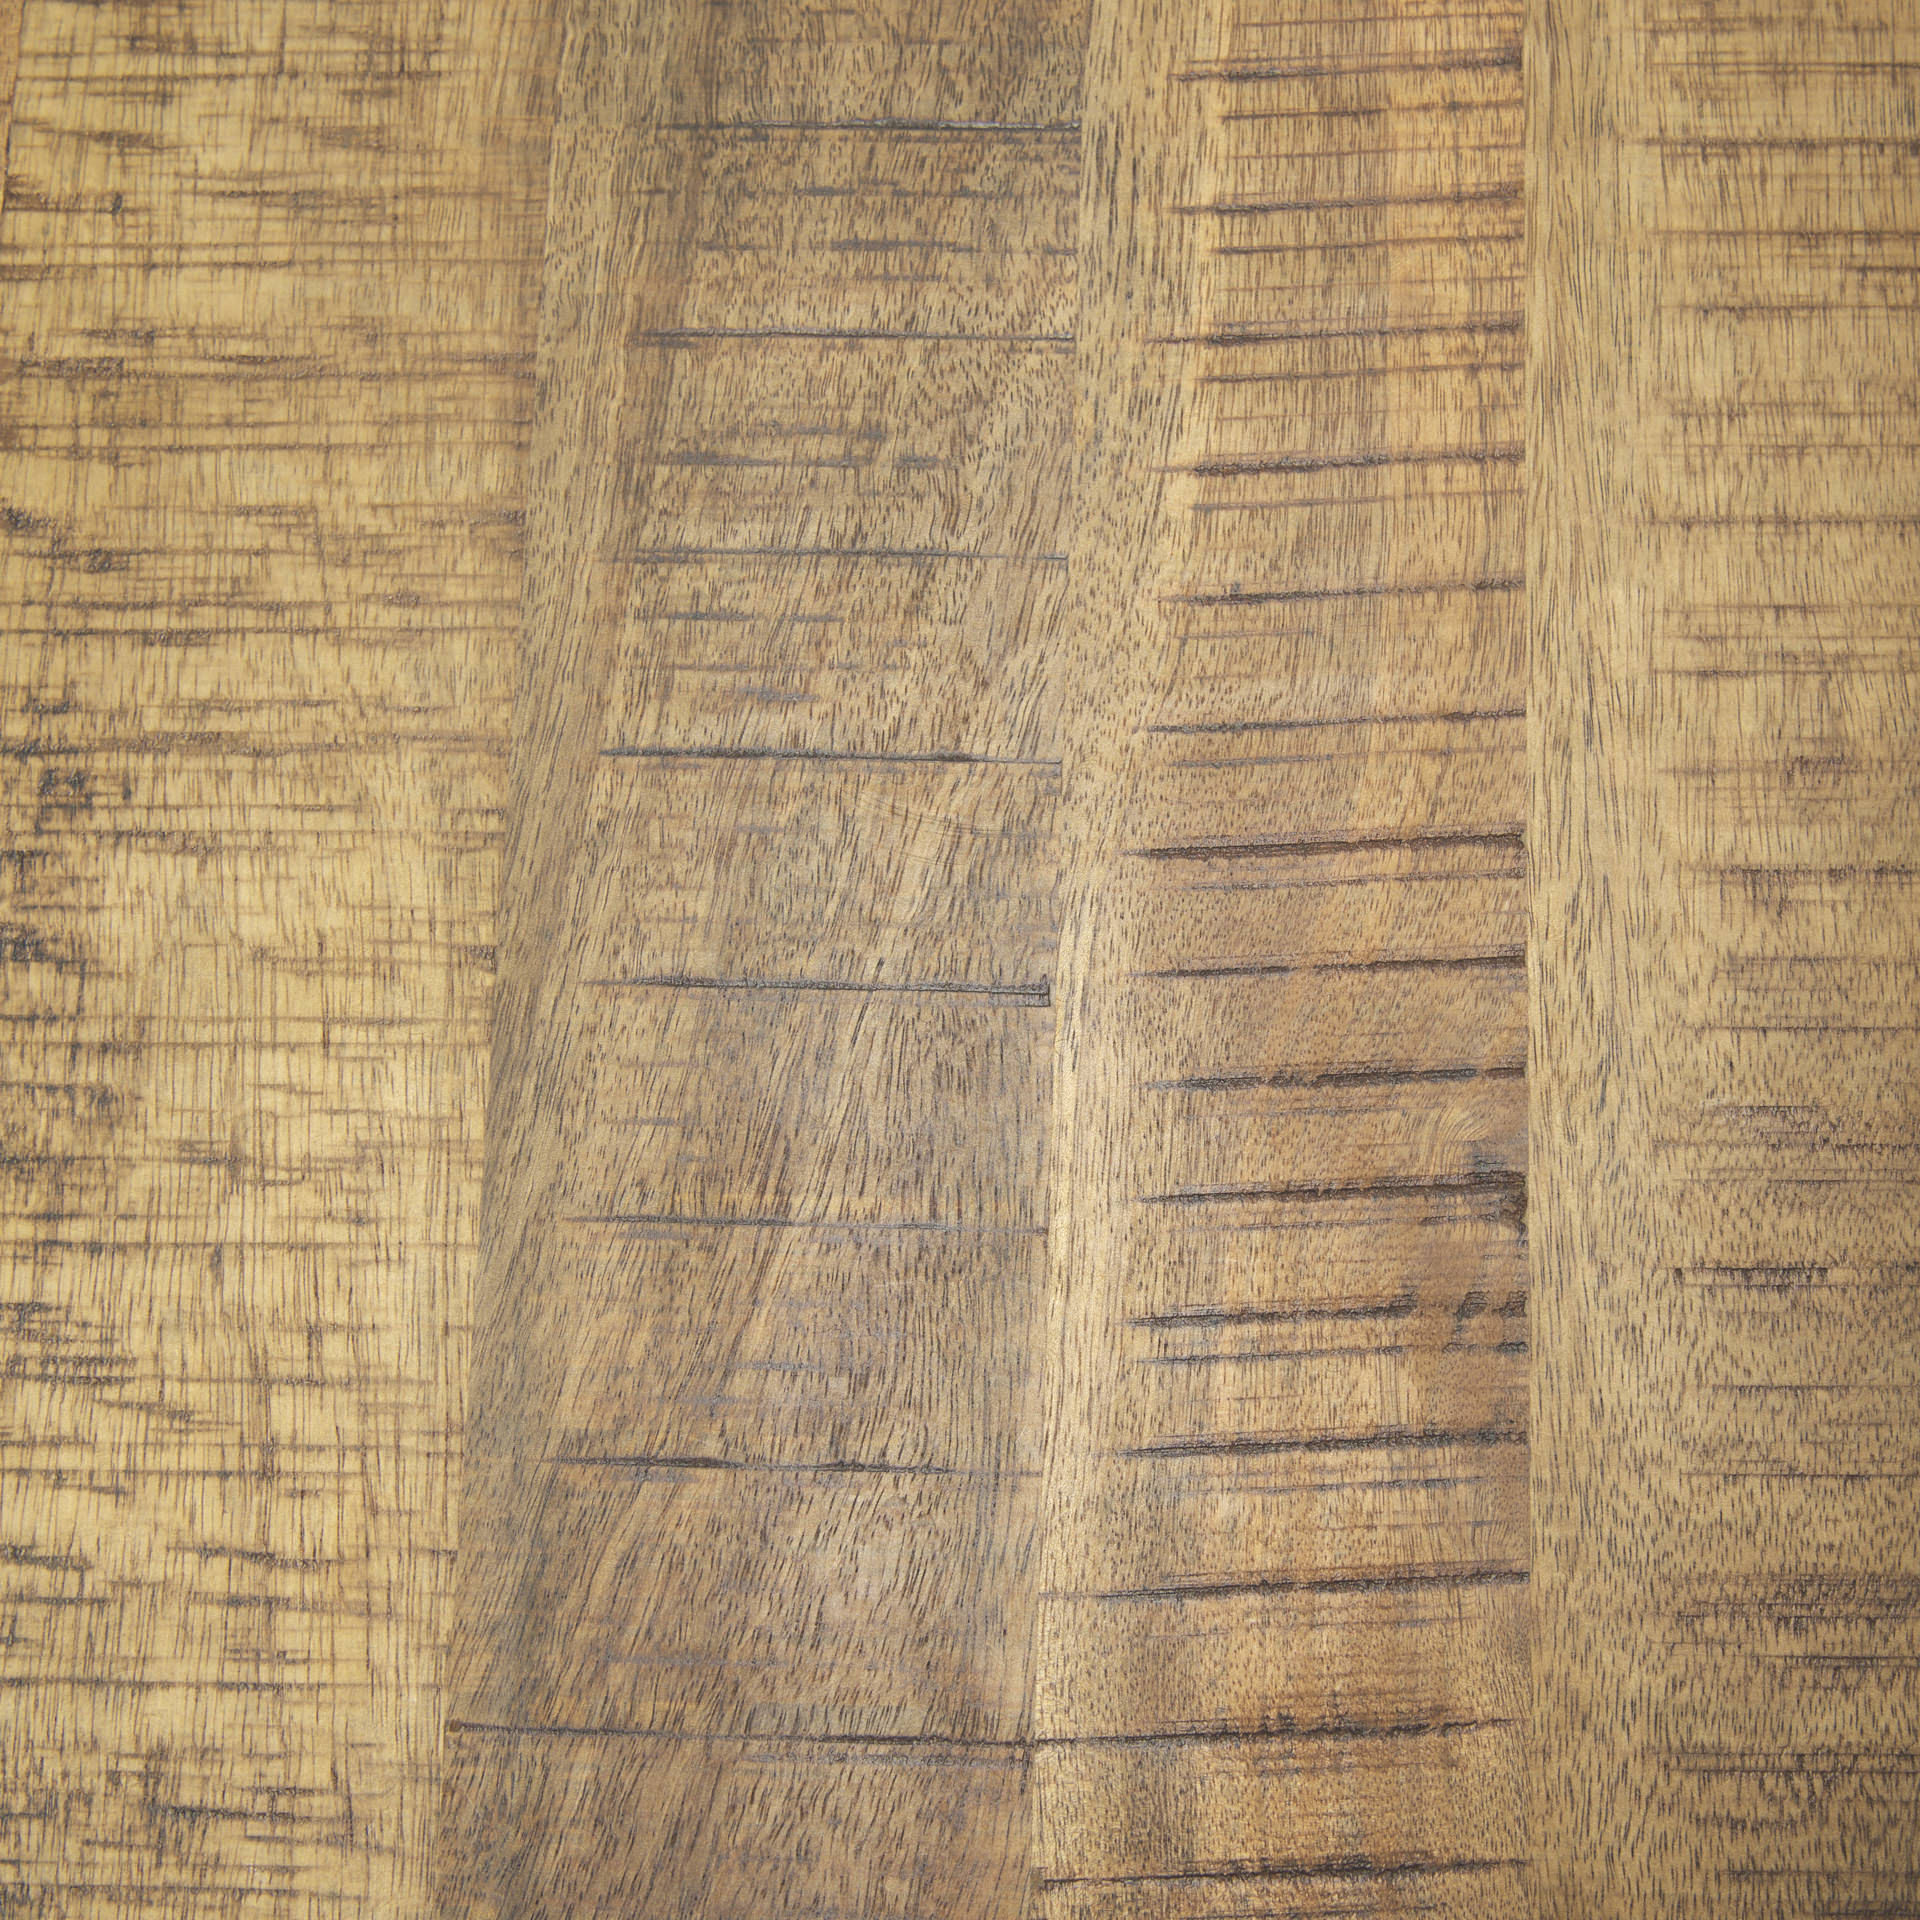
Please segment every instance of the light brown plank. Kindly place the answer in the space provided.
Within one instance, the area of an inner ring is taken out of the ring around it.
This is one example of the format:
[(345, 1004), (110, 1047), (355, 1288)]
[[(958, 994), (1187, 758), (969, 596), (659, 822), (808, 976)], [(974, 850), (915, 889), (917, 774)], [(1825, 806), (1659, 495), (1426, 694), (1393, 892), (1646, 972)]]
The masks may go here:
[(467, 1477), (443, 1901), (453, 1915), (1017, 1916), (1029, 1888), (1031, 1672), (1059, 724), (1050, 640), (1065, 600), (1082, 21), (1073, 6), (653, 9), (586, 0), (575, 11), (560, 88), (530, 550), (529, 639), (517, 713), (485, 1263)]
[(1519, 18), (1513, 9), (1229, 7), (1106, 0), (1095, 9), (1084, 112), (1075, 522), (1065, 631), (1069, 648), (1049, 1245), (1052, 1279), (1035, 1722), (1036, 1868), (1041, 1911), (1066, 1916), (1521, 1912), (1525, 1670), (1524, 822), (1519, 513)]
[(1908, 13), (1838, 0), (1811, 13), (1731, 4), (1560, 0), (1536, 8), (1530, 52), (1537, 226), (1529, 383), (1536, 1087), (1533, 1094), (1538, 1340), (1534, 1480), (1537, 1907), (1542, 1916), (1910, 1913), (1920, 1878), (1920, 1690), (1913, 1646), (1920, 1564), (1910, 1412), (1920, 1373), (1916, 1344), (1914, 734), (1912, 119), (1920, 30)]
[(409, 1915), (424, 1910), (436, 1822), (445, 1595), (476, 1222), (506, 710), (521, 580), (518, 528), (544, 163), (545, 24), (540, 6), (364, 4), (191, 10), (37, 0), (27, 9), (0, 227), (0, 643), (6, 857), (0, 1047), (6, 1134), (4, 1279), (0, 1281), (1, 1903), (37, 1915)]

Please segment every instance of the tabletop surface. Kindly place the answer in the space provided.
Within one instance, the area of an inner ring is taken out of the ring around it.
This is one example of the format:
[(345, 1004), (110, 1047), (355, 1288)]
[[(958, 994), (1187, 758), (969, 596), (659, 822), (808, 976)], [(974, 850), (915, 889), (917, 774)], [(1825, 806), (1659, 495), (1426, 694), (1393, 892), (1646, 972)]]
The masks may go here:
[(1920, 1910), (1920, 1269), (1915, 679), (1920, 22), (1868, 0), (1458, 0), (345, 0), (0, 0), (0, 720), (5, 1276), (0, 1285), (0, 1900), (33, 1915), (676, 1920), (1273, 1920), (1273, 1915), (1886, 1920)]

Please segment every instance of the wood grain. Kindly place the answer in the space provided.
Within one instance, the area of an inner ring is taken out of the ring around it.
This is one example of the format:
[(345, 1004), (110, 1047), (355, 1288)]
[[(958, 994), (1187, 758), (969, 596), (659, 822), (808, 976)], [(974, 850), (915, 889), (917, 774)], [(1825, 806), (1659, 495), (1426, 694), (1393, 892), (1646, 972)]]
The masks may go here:
[(211, 8), (0, 0), (0, 747), (0, 1171), (8, 1199), (0, 1306), (0, 1904), (38, 1915), (671, 1916), (686, 1920), (1275, 1920), (1281, 1915), (1886, 1920), (1920, 1911), (1917, 1165), (1913, 179), (1920, 23), (1871, 0), (1465, 0), (568, 0)]
[(1920, 1372), (1916, 1319), (1915, 887), (1914, 122), (1920, 27), (1908, 12), (1841, 0), (1809, 12), (1713, 1), (1560, 0), (1536, 10), (1531, 48), (1535, 232), (1529, 398), (1533, 731), (1534, 1148), (1539, 1304), (1534, 1473), (1537, 1910), (1544, 1916), (1911, 1914), (1920, 1891), (1919, 1532), (1911, 1410)]
[(1048, 646), (1065, 590), (1081, 22), (1072, 5), (717, 9), (583, 1), (571, 21), (559, 95), (545, 285), (525, 666), (516, 712), (500, 1010), (463, 1550), (443, 1907), (449, 1915), (1017, 1915), (1030, 1845), (1027, 1758), (1038, 1450), (1058, 699)]
[(5, 1103), (5, 1277), (0, 1287), (2, 1905), (30, 1915), (403, 1915), (423, 1910), (437, 1805), (445, 1596), (477, 1205), (506, 728), (521, 574), (519, 518), (544, 150), (545, 25), (537, 5), (205, 7), (33, 2), (26, 11), (0, 239), (0, 529), (6, 842), (0, 1061)]
[(1524, 753), (1519, 498), (1520, 21), (1513, 9), (1390, 7), (1347, 18), (1318, 8), (1107, 0), (1095, 10), (1084, 111), (1074, 546), (1065, 639), (1078, 695), (1065, 754), (1050, 1223), (1051, 1329), (1036, 1697), (1037, 1887), (1049, 1917), (1521, 1912), (1525, 1577)]
[(0, 6), (0, 208), (4, 207), (6, 192), (6, 159), (10, 138), (14, 96), (19, 60), (21, 21), (24, 0), (5, 0)]
[(837, 16), (859, 52), (827, 64), (809, 38), (744, 77), (714, 35), (779, 42), (788, 19), (584, 3), (562, 69), (549, 232), (525, 674), (520, 690), (462, 1576), (446, 1912), (1190, 1914), (1286, 1896), (1297, 1911), (1513, 1911), (1519, 1885), (1525, 1540), (1518, 15), (1209, 18), (1196, 8), (1008, 9), (959, 51), (880, 10)]

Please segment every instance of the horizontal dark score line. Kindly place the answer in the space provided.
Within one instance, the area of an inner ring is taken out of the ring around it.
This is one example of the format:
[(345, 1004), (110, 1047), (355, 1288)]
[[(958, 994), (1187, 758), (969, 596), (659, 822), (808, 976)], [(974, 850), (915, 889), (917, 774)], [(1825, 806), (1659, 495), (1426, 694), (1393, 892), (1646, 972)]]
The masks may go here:
[(1079, 134), (1079, 121), (1019, 122), (961, 119), (941, 119), (881, 116), (872, 118), (753, 120), (666, 123), (665, 131), (722, 134), (772, 132), (872, 132), (918, 134), (1064, 136)]
[(1509, 947), (1485, 953), (1453, 956), (1391, 955), (1361, 960), (1314, 962), (1237, 961), (1148, 971), (1135, 974), (1136, 979), (1190, 980), (1344, 974), (1372, 972), (1421, 972), (1524, 971), (1526, 958), (1524, 947)]
[(1495, 576), (1470, 579), (1436, 580), (1298, 589), (1231, 589), (1212, 593), (1194, 592), (1164, 596), (1165, 604), (1204, 607), (1317, 603), (1351, 599), (1408, 598), (1455, 593), (1490, 595), (1524, 592), (1524, 576)]
[[(1862, 134), (1823, 136), (1801, 134), (1778, 136), (1744, 135), (1654, 135), (1637, 137), (1623, 144), (1670, 154), (1697, 155), (1709, 162), (1723, 162), (1771, 152), (1807, 153), (1888, 150), (1920, 159), (1920, 140), (1908, 134)], [(1739, 237), (1736, 229), (1729, 237)]]
[(1462, 1083), (1482, 1079), (1525, 1079), (1524, 1063), (1487, 1065), (1460, 1065), (1426, 1068), (1363, 1067), (1307, 1073), (1233, 1073), (1146, 1082), (1148, 1091), (1209, 1092), (1274, 1089), (1318, 1090)]
[(1525, 721), (1525, 707), (1360, 713), (1318, 718), (1268, 718), (1161, 724), (1152, 725), (1143, 730), (1149, 735), (1180, 736), (1303, 731), (1370, 726), (1427, 724), (1446, 725)]
[(1420, 1304), (1416, 1293), (1408, 1289), (1387, 1302), (1316, 1307), (1270, 1307), (1211, 1305), (1172, 1309), (1129, 1319), (1128, 1325), (1158, 1330), (1320, 1322), (1395, 1321), (1412, 1317)]
[(819, 342), (876, 341), (1071, 346), (1076, 338), (1072, 333), (986, 333), (908, 329), (763, 327), (753, 328), (684, 328), (647, 330), (631, 336), (636, 344), (663, 347), (688, 346), (710, 341), (815, 341)]
[(1373, 451), (1350, 454), (1284, 454), (1211, 459), (1171, 470), (1211, 478), (1452, 464), (1519, 464), (1525, 459), (1522, 446), (1499, 444), (1410, 450), (1402, 452)]
[(1440, 57), (1431, 60), (1366, 63), (1305, 63), (1299, 62), (1213, 63), (1175, 71), (1171, 78), (1180, 83), (1212, 82), (1224, 84), (1248, 84), (1289, 81), (1315, 81), (1353, 77), (1398, 76), (1484, 71), (1520, 71), (1522, 64), (1522, 50), (1517, 46)]
[(1318, 1879), (1377, 1882), (1439, 1874), (1469, 1874), (1523, 1870), (1527, 1862), (1518, 1858), (1462, 1858), (1410, 1855), (1384, 1859), (1369, 1856), (1347, 1855), (1315, 1860), (1237, 1860), (1210, 1866), (1122, 1874), (1070, 1875), (1042, 1878), (1041, 1887), (1195, 1884), (1227, 1880), (1257, 1880), (1304, 1881)]
[(923, 1233), (991, 1236), (1044, 1237), (1049, 1229), (1040, 1225), (1003, 1225), (942, 1221), (882, 1221), (778, 1215), (707, 1215), (668, 1211), (631, 1211), (561, 1216), (565, 1224), (729, 1230), (795, 1230), (857, 1235), (867, 1233)]
[(1160, 1459), (1273, 1456), (1277, 1455), (1387, 1451), (1438, 1446), (1502, 1448), (1526, 1445), (1526, 1428), (1508, 1423), (1469, 1428), (1446, 1428), (1430, 1426), (1395, 1426), (1354, 1434), (1180, 1436), (1120, 1450), (1119, 1458)]
[(1474, 847), (1524, 853), (1525, 835), (1523, 826), (1502, 824), (1482, 828), (1440, 829), (1404, 834), (1367, 834), (1300, 836), (1267, 836), (1244, 839), (1216, 838), (1126, 849), (1133, 857), (1157, 860), (1320, 856), (1377, 851), (1405, 851), (1436, 847)]
[(1503, 1717), (1369, 1721), (1354, 1718), (1317, 1722), (1281, 1718), (1244, 1727), (1227, 1723), (1153, 1730), (1035, 1737), (1030, 1744), (1036, 1750), (1090, 1746), (1151, 1748), (1188, 1744), (1223, 1744), (1309, 1740), (1389, 1740), (1442, 1737), (1517, 1726), (1519, 1721)]
[(1314, 1740), (1347, 1741), (1448, 1737), (1464, 1733), (1513, 1727), (1517, 1722), (1503, 1718), (1367, 1722), (1356, 1719), (1322, 1722), (1277, 1721), (1257, 1726), (1222, 1725), (1146, 1731), (998, 1739), (934, 1733), (803, 1732), (777, 1731), (746, 1733), (713, 1729), (449, 1719), (448, 1733), (521, 1738), (643, 1740), (835, 1749), (924, 1750), (1028, 1756), (1039, 1751), (1089, 1746), (1145, 1747)]
[(1337, 1358), (1400, 1356), (1423, 1349), (1404, 1343), (1364, 1344), (1282, 1349), (1243, 1349), (1148, 1355), (1140, 1363), (1149, 1367), (1188, 1368), (1229, 1365), (1276, 1364), (1314, 1364)]
[[(1359, 384), (1409, 382), (1448, 372), (1511, 373), (1524, 369), (1524, 356), (1495, 358), (1481, 352), (1469, 358), (1409, 362), (1403, 365), (1303, 366), (1280, 371), (1269, 369), (1251, 369), (1195, 371), (1188, 376), (1195, 387), (1295, 386), (1300, 385), (1350, 389)], [(1474, 331), (1470, 329), (1442, 327), (1439, 331)], [(1216, 249), (1216, 257), (1224, 257), (1224, 250)], [(1505, 489), (1497, 497), (1509, 497)]]
[(682, 975), (646, 975), (594, 978), (584, 984), (598, 989), (655, 989), (680, 991), (755, 992), (774, 993), (801, 992), (854, 994), (951, 995), (985, 998), (991, 1003), (1043, 1009), (1051, 1005), (1050, 981), (998, 985), (964, 982), (880, 982), (780, 977), (768, 978), (686, 974)]
[(602, 757), (670, 762), (694, 761), (807, 763), (843, 765), (963, 767), (1010, 767), (1057, 774), (1063, 763), (1056, 759), (981, 754), (957, 750), (932, 750), (920, 752), (872, 752), (765, 746), (658, 746), (616, 745), (601, 749)]
[(1182, 216), (1253, 217), (1275, 214), (1334, 212), (1395, 206), (1431, 206), (1518, 202), (1524, 197), (1524, 188), (1518, 181), (1429, 193), (1385, 194), (1317, 199), (1234, 200), (1175, 205), (1173, 211)]
[(1050, 1599), (1082, 1598), (1103, 1603), (1149, 1602), (1155, 1603), (1297, 1593), (1311, 1595), (1353, 1594), (1373, 1595), (1441, 1589), (1524, 1586), (1530, 1581), (1528, 1568), (1505, 1562), (1470, 1562), (1405, 1568), (1338, 1571), (1305, 1574), (1204, 1578), (1119, 1589), (1094, 1590), (1081, 1595), (1056, 1590), (1043, 1597)]
[(839, 547), (714, 546), (710, 547), (681, 546), (633, 551), (618, 557), (630, 565), (677, 565), (737, 559), (768, 559), (791, 560), (830, 559), (866, 562), (1004, 564), (1031, 566), (1065, 566), (1068, 556), (1058, 552), (1027, 553), (920, 547), (883, 548)]
[(1867, 1469), (1817, 1469), (1793, 1467), (1770, 1467), (1681, 1469), (1678, 1476), (1683, 1479), (1721, 1480), (1792, 1481), (1831, 1483), (1846, 1485), (1891, 1482), (1910, 1485), (1920, 1482), (1920, 1469), (1871, 1470)]
[(1352, 1198), (1435, 1197), (1450, 1194), (1495, 1194), (1524, 1207), (1526, 1195), (1526, 1174), (1518, 1169), (1497, 1170), (1425, 1177), (1391, 1177), (1359, 1182), (1313, 1182), (1175, 1189), (1169, 1192), (1139, 1196), (1137, 1205), (1193, 1206), (1276, 1200), (1318, 1200)]
[(445, 1726), (449, 1734), (584, 1740), (602, 1739), (815, 1747), (945, 1751), (962, 1754), (980, 1752), (1024, 1756), (1031, 1743), (930, 1733), (905, 1734), (853, 1732), (821, 1734), (775, 1731), (744, 1733), (692, 1729), (448, 1719)]
[(553, 1455), (549, 1465), (609, 1469), (644, 1473), (681, 1471), (759, 1474), (813, 1474), (984, 1479), (1026, 1479), (1038, 1476), (1026, 1469), (977, 1468), (934, 1463), (901, 1463), (861, 1460), (834, 1460), (799, 1462), (739, 1459), (706, 1455), (608, 1453)]
[(1152, 345), (1195, 345), (1220, 348), (1330, 340), (1420, 337), (1436, 335), (1517, 335), (1525, 330), (1522, 316), (1503, 316), (1490, 320), (1392, 324), (1368, 324), (1302, 329), (1273, 327), (1250, 323), (1200, 333), (1153, 336)]

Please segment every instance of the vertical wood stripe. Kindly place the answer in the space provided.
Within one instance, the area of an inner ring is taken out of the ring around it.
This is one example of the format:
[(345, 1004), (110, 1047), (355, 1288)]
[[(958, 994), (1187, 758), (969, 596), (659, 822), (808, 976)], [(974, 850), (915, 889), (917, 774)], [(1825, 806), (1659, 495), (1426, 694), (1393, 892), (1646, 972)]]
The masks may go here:
[(6, 158), (10, 139), (13, 104), (18, 68), (23, 0), (6, 0), (0, 7), (0, 207), (4, 206), (6, 194)]
[(497, 1064), (468, 1467), (444, 1867), (447, 1914), (973, 1915), (1016, 1920), (1026, 1899), (1031, 1664), (1059, 716), (1051, 643), (1065, 592), (1082, 17), (1058, 0), (727, 10), (583, 0), (563, 57), (545, 281), (526, 660), (516, 715)]
[(1532, 1525), (1537, 1562), (1533, 1835), (1539, 1913), (1555, 1916), (1907, 1914), (1920, 1893), (1920, 1521), (1912, 1408), (1920, 1380), (1915, 834), (1915, 331), (1911, 323), (1920, 19), (1848, 0), (1807, 13), (1727, 1), (1562, 0), (1535, 9), (1531, 47), (1535, 225), (1529, 399), (1533, 732), (1534, 1143), (1539, 1317)]
[(544, 23), (536, 4), (32, 5), (26, 11), (0, 230), (0, 805), (0, 1069), (6, 1136), (0, 1326), (0, 1905), (34, 1915), (405, 1915), (426, 1910), (438, 1795), (442, 1657), (476, 1216), (508, 697), (521, 583), (519, 511), (544, 163)]
[(1267, 1912), (1519, 1914), (1524, 1851), (1526, 1328), (1520, 525), (1520, 18), (1510, 7), (1370, 10), (1109, 0), (1095, 9), (1084, 107), (1075, 505), (1065, 669), (1079, 689), (1066, 742), (1050, 1221), (1051, 1327), (1035, 1706), (1036, 1884), (1048, 1920)]

